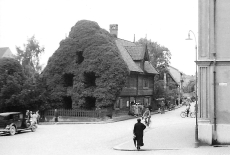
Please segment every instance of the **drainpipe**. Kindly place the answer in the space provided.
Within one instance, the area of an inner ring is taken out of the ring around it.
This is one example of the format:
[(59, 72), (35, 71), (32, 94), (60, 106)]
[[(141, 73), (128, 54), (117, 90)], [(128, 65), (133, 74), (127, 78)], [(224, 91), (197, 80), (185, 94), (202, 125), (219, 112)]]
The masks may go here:
[(217, 124), (216, 119), (217, 121), (216, 112), (216, 30), (215, 32), (216, 28), (216, 0), (214, 0), (214, 51), (213, 55), (214, 59), (213, 70), (213, 82), (214, 98), (214, 134), (213, 143), (217, 143)]
[(217, 125), (216, 120), (217, 119), (216, 114), (216, 53), (213, 53), (214, 58), (213, 71), (213, 83), (214, 97), (214, 141), (216, 144), (217, 140), (217, 135), (216, 131), (218, 130), (216, 130), (217, 126), (216, 128)]

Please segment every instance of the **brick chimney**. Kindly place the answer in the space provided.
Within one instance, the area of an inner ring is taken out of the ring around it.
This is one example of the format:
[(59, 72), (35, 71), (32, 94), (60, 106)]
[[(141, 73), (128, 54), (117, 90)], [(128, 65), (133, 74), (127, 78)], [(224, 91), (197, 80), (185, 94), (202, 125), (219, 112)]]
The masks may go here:
[(117, 38), (118, 34), (118, 24), (110, 24), (110, 34)]

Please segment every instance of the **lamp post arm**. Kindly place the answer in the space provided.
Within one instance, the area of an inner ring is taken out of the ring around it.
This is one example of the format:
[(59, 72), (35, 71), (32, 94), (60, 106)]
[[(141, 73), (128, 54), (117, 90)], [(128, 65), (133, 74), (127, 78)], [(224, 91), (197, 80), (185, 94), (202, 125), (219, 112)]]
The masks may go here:
[(195, 42), (195, 47), (197, 51), (197, 42), (196, 37), (193, 31), (191, 30), (189, 30), (189, 34), (191, 32), (193, 34)]

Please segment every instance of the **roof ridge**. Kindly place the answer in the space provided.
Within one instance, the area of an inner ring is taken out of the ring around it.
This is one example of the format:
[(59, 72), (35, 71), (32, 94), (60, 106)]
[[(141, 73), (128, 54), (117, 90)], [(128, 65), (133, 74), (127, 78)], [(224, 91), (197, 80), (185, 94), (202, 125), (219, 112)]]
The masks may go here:
[(180, 72), (181, 74), (182, 72), (180, 70), (170, 65), (168, 66)]
[(124, 39), (118, 38), (116, 38), (122, 40), (132, 43), (136, 44), (134, 43), (136, 42), (129, 41)]

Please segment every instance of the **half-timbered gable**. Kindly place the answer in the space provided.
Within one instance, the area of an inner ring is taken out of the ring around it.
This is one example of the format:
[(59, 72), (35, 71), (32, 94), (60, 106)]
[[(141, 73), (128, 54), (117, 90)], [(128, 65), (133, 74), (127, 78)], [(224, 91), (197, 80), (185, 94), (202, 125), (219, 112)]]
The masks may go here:
[(129, 69), (129, 77), (126, 84), (123, 88), (117, 100), (117, 103), (114, 108), (127, 109), (130, 107), (130, 102), (139, 103), (145, 106), (149, 106), (149, 105), (153, 104), (152, 101), (154, 92), (154, 76), (158, 73), (154, 67), (152, 65), (149, 60), (149, 56), (147, 48), (147, 46), (143, 46), (129, 41), (117, 38), (116, 37), (115, 41), (118, 48), (121, 56), (126, 63)]

